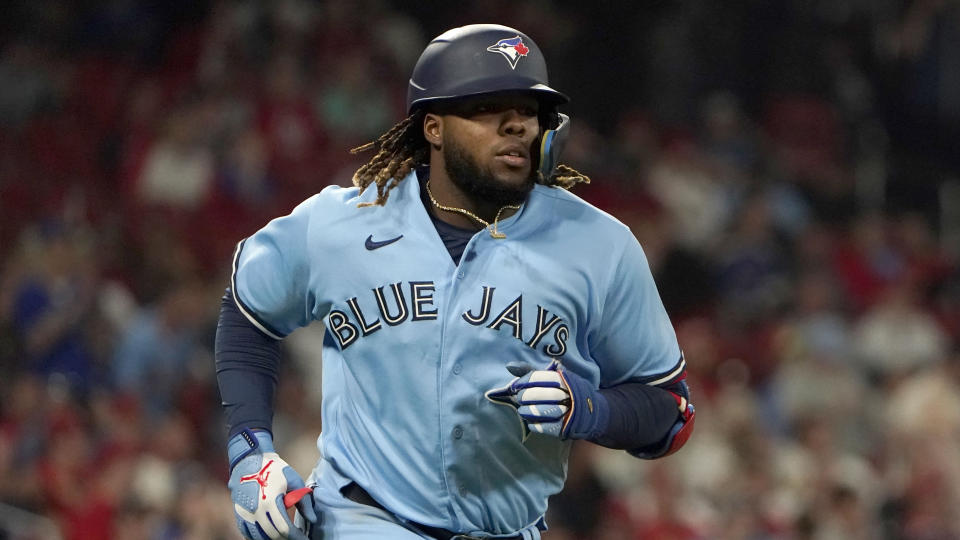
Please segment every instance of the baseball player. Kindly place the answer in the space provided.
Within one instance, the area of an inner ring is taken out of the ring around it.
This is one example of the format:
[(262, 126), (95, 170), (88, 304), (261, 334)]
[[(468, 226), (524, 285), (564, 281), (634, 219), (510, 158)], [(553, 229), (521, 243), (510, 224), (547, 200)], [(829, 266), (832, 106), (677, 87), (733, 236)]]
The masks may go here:
[[(562, 490), (571, 441), (582, 439), (650, 460), (676, 451), (689, 437), (695, 419), (685, 380), (685, 362), (642, 250), (626, 226), (567, 191), (586, 177), (557, 161), (569, 122), (557, 109), (568, 98), (549, 86), (545, 61), (537, 45), (522, 31), (485, 23), (451, 29), (430, 42), (416, 64), (408, 86), (408, 117), (368, 146), (376, 154), (355, 173), (353, 188), (328, 187), (237, 245), (230, 287), (223, 299), (216, 345), (217, 375), (229, 428), (230, 487), (239, 529), (246, 538), (403, 539), (540, 538), (549, 496)], [(305, 482), (274, 450), (270, 423), (282, 338), (317, 319), (326, 325), (323, 357), (321, 458)]]

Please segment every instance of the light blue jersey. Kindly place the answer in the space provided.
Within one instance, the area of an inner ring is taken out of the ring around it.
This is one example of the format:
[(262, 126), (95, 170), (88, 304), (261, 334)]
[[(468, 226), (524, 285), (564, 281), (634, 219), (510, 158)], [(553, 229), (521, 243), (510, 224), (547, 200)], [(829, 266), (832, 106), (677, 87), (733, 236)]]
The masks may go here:
[(386, 205), (358, 208), (358, 203), (375, 201), (376, 189), (329, 187), (299, 205), (290, 215), (275, 220), (237, 246), (232, 290), (242, 311), (259, 329), (278, 339), (315, 320), (325, 322), (327, 335), (323, 351), (323, 431), (317, 443), (323, 460), (362, 487), (389, 510), (406, 519), (455, 531), (513, 532), (536, 523), (545, 512), (549, 496), (562, 490), (570, 442), (535, 433), (525, 440), (517, 412), (484, 399), (484, 393), (513, 379), (505, 364), (523, 360), (541, 370), (558, 358), (565, 368), (604, 388), (631, 380), (657, 384), (674, 378), (684, 367), (675, 333), (661, 302), (642, 249), (627, 227), (565, 190), (537, 185), (519, 212), (498, 224), (506, 239), (493, 239), (485, 229), (472, 236), (457, 267), (449, 255), (421, 201), (417, 176), (412, 173), (393, 190)]

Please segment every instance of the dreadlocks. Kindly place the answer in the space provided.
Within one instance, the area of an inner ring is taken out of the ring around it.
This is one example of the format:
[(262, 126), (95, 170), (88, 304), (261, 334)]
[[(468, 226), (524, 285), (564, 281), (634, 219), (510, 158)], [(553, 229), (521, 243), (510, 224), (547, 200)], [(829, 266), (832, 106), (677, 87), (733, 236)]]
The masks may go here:
[(394, 126), (375, 141), (349, 150), (354, 155), (377, 147), (377, 153), (365, 164), (356, 171), (353, 177), (353, 183), (362, 191), (373, 182), (377, 187), (377, 200), (372, 203), (361, 203), (360, 206), (382, 205), (386, 203), (390, 191), (418, 164), (427, 163), (429, 156), (429, 148), (422, 134), (422, 127), (424, 114), (422, 110), (418, 110)]
[(564, 164), (558, 164), (550, 178), (544, 179), (543, 174), (538, 171), (539, 182), (545, 185), (559, 187), (568, 190), (572, 189), (577, 183), (590, 183), (590, 178), (577, 170)]
[[(359, 203), (360, 207), (385, 204), (389, 196), (389, 192), (418, 165), (427, 163), (429, 159), (429, 147), (422, 133), (424, 113), (423, 109), (419, 109), (373, 141), (350, 150), (350, 154), (356, 154), (376, 148), (377, 152), (369, 161), (358, 169), (353, 176), (353, 184), (360, 188), (361, 192), (373, 183), (377, 185), (377, 199), (371, 203)], [(589, 178), (571, 167), (559, 163), (549, 178), (546, 178), (537, 170), (538, 183), (550, 186), (554, 186), (569, 190), (578, 183), (589, 183)]]

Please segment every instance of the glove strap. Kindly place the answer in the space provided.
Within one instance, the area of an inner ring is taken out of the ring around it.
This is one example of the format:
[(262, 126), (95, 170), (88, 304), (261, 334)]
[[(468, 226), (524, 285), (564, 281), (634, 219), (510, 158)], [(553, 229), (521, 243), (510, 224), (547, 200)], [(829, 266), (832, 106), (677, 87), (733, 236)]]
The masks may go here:
[(610, 410), (605, 396), (584, 379), (571, 372), (560, 370), (560, 374), (566, 386), (571, 398), (570, 408), (564, 421), (561, 431), (561, 439), (584, 439), (593, 441), (602, 436), (608, 425)]
[(272, 436), (268, 431), (255, 431), (248, 429), (244, 429), (229, 440), (228, 445), (228, 456), (230, 463), (229, 471), (232, 471), (236, 464), (249, 455), (255, 452), (263, 453), (270, 452), (274, 452)]

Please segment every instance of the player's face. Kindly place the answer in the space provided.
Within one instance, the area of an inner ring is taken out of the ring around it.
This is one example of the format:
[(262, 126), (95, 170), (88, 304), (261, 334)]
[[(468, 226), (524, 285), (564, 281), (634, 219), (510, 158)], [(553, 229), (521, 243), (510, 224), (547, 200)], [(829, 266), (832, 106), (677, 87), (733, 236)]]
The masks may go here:
[(535, 97), (519, 94), (484, 97), (459, 101), (451, 114), (445, 115), (442, 147), (446, 171), (452, 182), (466, 194), (475, 200), (498, 205), (516, 204), (523, 201), (535, 183), (533, 148), (539, 134), (538, 103)]

